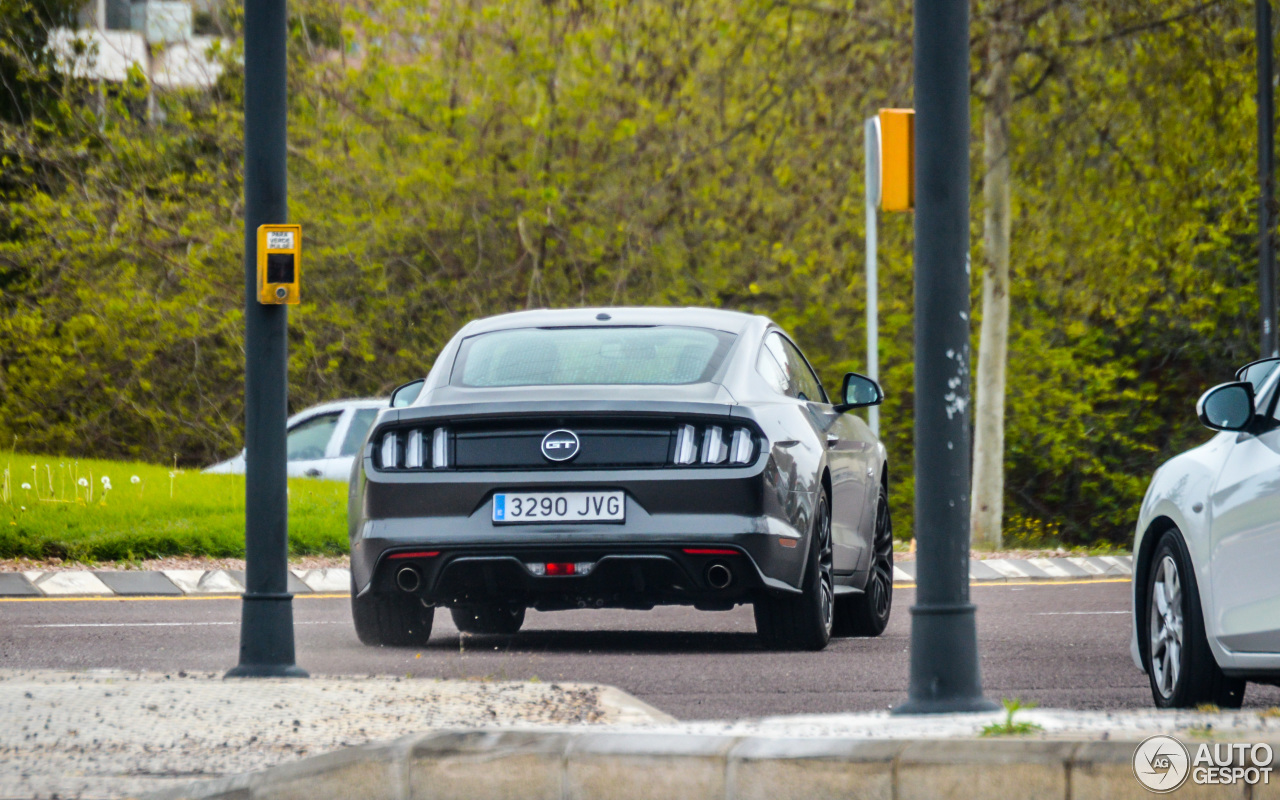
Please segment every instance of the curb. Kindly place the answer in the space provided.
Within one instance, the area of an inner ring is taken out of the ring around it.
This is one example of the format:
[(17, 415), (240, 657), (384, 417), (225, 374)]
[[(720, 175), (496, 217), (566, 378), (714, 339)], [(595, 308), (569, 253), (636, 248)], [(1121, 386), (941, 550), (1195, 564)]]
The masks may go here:
[[(1078, 581), (1098, 579), (1126, 579), (1132, 576), (1132, 556), (1095, 556), (1081, 557), (1016, 559), (969, 560), (969, 576), (971, 583), (993, 583), (1039, 581)], [(916, 577), (916, 561), (894, 563), (894, 581), (914, 583)]]
[[(244, 572), (237, 570), (165, 570), (161, 571), (88, 571), (10, 572), (0, 573), (0, 597), (128, 597), (132, 596), (239, 595), (244, 593)], [(1132, 573), (1132, 556), (1103, 556), (1045, 559), (1006, 559), (972, 560), (968, 563), (971, 583), (994, 583), (1036, 581), (1070, 581), (1129, 578)], [(349, 594), (350, 570), (339, 568), (290, 570), (288, 591), (296, 595), (319, 594)], [(899, 583), (915, 583), (916, 562), (895, 563), (894, 580)]]
[[(207, 596), (238, 596), (245, 592), (243, 570), (213, 570), (4, 572), (0, 574), (0, 597), (107, 597), (200, 595)], [(327, 569), (289, 569), (288, 591), (296, 595), (317, 594), (350, 594), (350, 573), (348, 569), (331, 568)]]
[[(755, 800), (847, 798), (1048, 800), (1151, 797), (1132, 773), (1136, 741), (1063, 740), (794, 738), (657, 733), (474, 730), (438, 732), (333, 752), (254, 773), (185, 786), (147, 795), (148, 800), (260, 800), (288, 798), (360, 798), (368, 800), (467, 800), (474, 798), (537, 800)], [(1247, 786), (1215, 786), (1204, 796), (1246, 798)]]

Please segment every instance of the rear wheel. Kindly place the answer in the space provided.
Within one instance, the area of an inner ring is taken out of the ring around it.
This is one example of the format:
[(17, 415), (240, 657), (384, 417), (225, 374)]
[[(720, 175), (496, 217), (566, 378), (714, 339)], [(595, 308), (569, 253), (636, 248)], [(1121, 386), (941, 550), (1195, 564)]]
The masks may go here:
[(826, 647), (831, 635), (834, 613), (834, 590), (832, 564), (831, 525), (828, 501), (825, 491), (820, 497), (814, 516), (814, 529), (811, 538), (801, 594), (778, 597), (763, 597), (754, 603), (754, 610), (757, 632), (766, 647), (787, 650), (820, 650)]
[(357, 635), (363, 644), (373, 646), (412, 646), (426, 644), (431, 634), (435, 608), (424, 605), (420, 598), (412, 595), (398, 595), (388, 596), (369, 594), (364, 597), (357, 597), (353, 579), (351, 598), (353, 618)]
[(1208, 643), (1196, 580), (1180, 536), (1176, 530), (1167, 531), (1156, 547), (1145, 594), (1146, 619), (1144, 656), (1154, 701), (1158, 708), (1187, 708), (1209, 703), (1225, 708), (1241, 708), (1246, 681), (1225, 675), (1216, 662)]
[(893, 537), (886, 489), (882, 483), (879, 489), (874, 536), (873, 540), (871, 570), (864, 593), (841, 596), (836, 598), (834, 636), (874, 637), (880, 635), (886, 628), (891, 614), (893, 586)]
[(475, 634), (488, 634), (513, 635), (519, 631), (525, 618), (525, 610), (524, 606), (501, 604), (476, 604), (451, 608), (452, 620), (460, 632)]

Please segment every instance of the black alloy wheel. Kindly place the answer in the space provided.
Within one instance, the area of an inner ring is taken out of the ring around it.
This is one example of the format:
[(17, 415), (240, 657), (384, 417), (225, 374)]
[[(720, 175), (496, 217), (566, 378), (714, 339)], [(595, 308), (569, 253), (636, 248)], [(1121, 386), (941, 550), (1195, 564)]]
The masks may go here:
[(1208, 643), (1196, 577), (1179, 531), (1172, 529), (1163, 534), (1152, 556), (1144, 594), (1145, 618), (1139, 626), (1140, 648), (1155, 704), (1159, 708), (1193, 708), (1202, 704), (1212, 704), (1222, 708), (1238, 709), (1242, 706), (1246, 685), (1244, 680), (1227, 676), (1218, 665)]
[(870, 571), (864, 593), (845, 595), (837, 598), (835, 609), (835, 636), (870, 637), (879, 636), (886, 628), (891, 614), (893, 590), (893, 535), (886, 487), (882, 483), (879, 489)]
[(828, 499), (824, 490), (820, 497), (814, 515), (814, 525), (800, 595), (764, 596), (754, 602), (754, 613), (758, 635), (765, 646), (772, 649), (817, 651), (825, 648), (830, 639), (834, 621), (835, 607), (831, 522)]

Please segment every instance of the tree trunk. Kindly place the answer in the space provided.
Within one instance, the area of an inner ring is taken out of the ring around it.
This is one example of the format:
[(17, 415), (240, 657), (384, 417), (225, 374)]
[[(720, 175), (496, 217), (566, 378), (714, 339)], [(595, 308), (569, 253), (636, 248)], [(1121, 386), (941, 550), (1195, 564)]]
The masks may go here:
[(1004, 414), (1009, 310), (1010, 172), (1009, 154), (1010, 64), (1003, 45), (1003, 37), (993, 30), (988, 51), (990, 66), (983, 117), (984, 141), (984, 252), (981, 331), (979, 344), (976, 389), (974, 456), (971, 514), (972, 541), (979, 547), (1000, 548), (1002, 536), (1003, 491)]

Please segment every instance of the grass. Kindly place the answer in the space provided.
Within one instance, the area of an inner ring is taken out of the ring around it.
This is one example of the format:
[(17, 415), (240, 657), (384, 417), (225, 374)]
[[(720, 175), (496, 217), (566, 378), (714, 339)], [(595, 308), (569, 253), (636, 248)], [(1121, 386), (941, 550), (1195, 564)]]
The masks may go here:
[(1007, 716), (1003, 722), (990, 724), (983, 727), (980, 734), (985, 737), (1026, 735), (1043, 729), (1036, 723), (1024, 721), (1015, 721), (1014, 716), (1019, 710), (1035, 708), (1037, 704), (1033, 702), (1023, 703), (1019, 698), (1001, 700)]
[[(0, 558), (62, 559), (71, 562), (128, 561), (173, 556), (244, 557), (244, 476), (210, 475), (146, 463), (36, 456), (0, 451)], [(290, 553), (296, 555), (337, 555), (347, 552), (346, 485), (337, 482), (305, 479), (289, 480)]]

